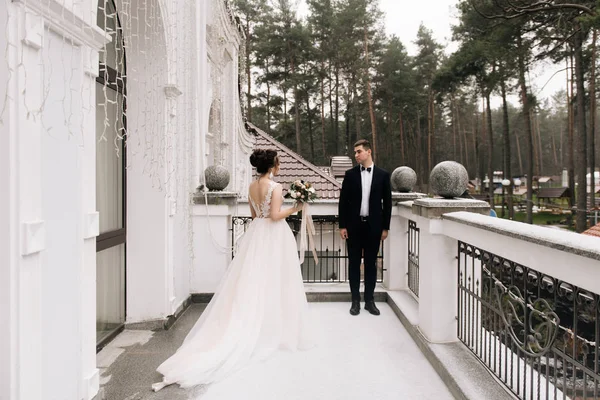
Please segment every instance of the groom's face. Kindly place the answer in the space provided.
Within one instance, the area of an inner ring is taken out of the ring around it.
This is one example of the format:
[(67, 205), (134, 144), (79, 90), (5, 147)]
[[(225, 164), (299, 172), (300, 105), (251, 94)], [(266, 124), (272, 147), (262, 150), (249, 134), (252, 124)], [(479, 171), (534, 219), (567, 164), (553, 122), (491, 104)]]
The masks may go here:
[(354, 148), (355, 159), (359, 164), (364, 165), (364, 163), (371, 159), (371, 151), (370, 149), (366, 149), (361, 145)]

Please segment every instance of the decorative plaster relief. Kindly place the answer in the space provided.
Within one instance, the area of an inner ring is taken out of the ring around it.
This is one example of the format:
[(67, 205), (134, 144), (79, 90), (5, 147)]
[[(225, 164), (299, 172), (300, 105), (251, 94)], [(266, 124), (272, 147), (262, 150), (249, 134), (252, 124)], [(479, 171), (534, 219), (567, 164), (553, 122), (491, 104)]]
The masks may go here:
[(39, 220), (35, 221), (24, 222), (22, 225), (23, 230), (22, 243), (22, 249), (21, 253), (23, 256), (35, 254), (40, 252), (45, 249), (45, 224), (43, 220)]
[(42, 48), (44, 36), (44, 22), (42, 17), (33, 13), (27, 12), (25, 15), (25, 23), (23, 37), (23, 44), (32, 48), (36, 50), (40, 50)]
[(93, 212), (84, 215), (84, 219), (83, 236), (84, 239), (91, 239), (96, 238), (99, 234), (99, 212)]
[(92, 49), (88, 46), (83, 46), (81, 54), (82, 52), (83, 69), (85, 74), (90, 77), (94, 79), (99, 76), (99, 70), (98, 66), (99, 62), (99, 55), (97, 51)]

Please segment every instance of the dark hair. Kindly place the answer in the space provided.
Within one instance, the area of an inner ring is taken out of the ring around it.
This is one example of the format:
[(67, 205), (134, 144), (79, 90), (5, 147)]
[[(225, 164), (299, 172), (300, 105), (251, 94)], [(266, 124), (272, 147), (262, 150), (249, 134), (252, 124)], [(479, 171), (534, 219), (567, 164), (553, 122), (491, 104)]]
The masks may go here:
[(365, 139), (359, 139), (354, 145), (355, 148), (359, 146), (364, 146), (362, 147), (366, 150), (371, 150), (371, 145), (369, 141)]
[(256, 167), (256, 169), (259, 174), (263, 174), (268, 172), (270, 168), (275, 167), (279, 162), (277, 156), (277, 152), (273, 150), (257, 149), (256, 148), (250, 157), (250, 162), (252, 166)]

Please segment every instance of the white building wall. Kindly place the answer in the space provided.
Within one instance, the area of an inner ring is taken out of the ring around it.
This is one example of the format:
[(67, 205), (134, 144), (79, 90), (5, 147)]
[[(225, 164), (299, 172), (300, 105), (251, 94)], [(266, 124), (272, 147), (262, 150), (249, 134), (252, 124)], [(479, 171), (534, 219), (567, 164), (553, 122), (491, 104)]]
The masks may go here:
[[(0, 1), (0, 20), (8, 23), (0, 39), (0, 48), (6, 49), (0, 63), (0, 185), (8, 190), (0, 191), (0, 313), (5, 329), (0, 330), (0, 400), (91, 399), (97, 394), (99, 377), (96, 367), (96, 241), (100, 221), (96, 206), (96, 147), (96, 134), (96, 81), (98, 70), (98, 52), (108, 37), (96, 27), (97, 0), (75, 2), (55, 0)], [(209, 116), (204, 114), (209, 86), (206, 29), (208, 11), (219, 16), (221, 23), (232, 24), (222, 3), (200, 1), (197, 8), (187, 1), (167, 2), (139, 0), (130, 4), (141, 24), (125, 23), (131, 30), (124, 33), (127, 51), (127, 120), (128, 124), (127, 167), (127, 323), (168, 317), (197, 289), (214, 288), (230, 255), (222, 252), (216, 272), (194, 268), (213, 245), (204, 221), (194, 218), (188, 195), (199, 185), (201, 172), (207, 165), (203, 155)], [(243, 127), (236, 83), (239, 33), (233, 25), (224, 28), (223, 44), (231, 58), (221, 79), (229, 82), (223, 94), (228, 159), (233, 188), (247, 187), (249, 176), (248, 156), (253, 146)], [(132, 31), (144, 32), (144, 10), (152, 10), (157, 20), (142, 42), (136, 42)], [(228, 223), (215, 223), (218, 241), (229, 246)], [(155, 162), (148, 171), (148, 143)]]
[[(2, 323), (6, 328), (0, 330), (0, 399), (16, 398), (17, 383), (16, 378), (17, 343), (18, 333), (18, 312), (15, 286), (17, 282), (17, 266), (16, 262), (17, 252), (17, 226), (16, 177), (16, 161), (17, 137), (13, 134), (15, 121), (10, 118), (10, 113), (15, 113), (14, 104), (7, 96), (0, 96), (0, 162), (0, 185), (5, 189), (0, 192), (0, 313)], [(8, 60), (0, 63), (0, 76), (9, 77), (9, 64), (14, 58), (14, 49), (7, 51)], [(0, 2), (0, 21), (9, 21), (9, 2)], [(8, 79), (0, 79), (0, 93), (8, 94), (9, 84)], [(0, 34), (0, 48), (8, 50), (7, 43), (9, 36)], [(15, 33), (14, 24), (7, 26), (6, 33), (12, 37)], [(11, 94), (15, 90), (11, 87)]]
[[(0, 277), (0, 312), (6, 319), (0, 346), (0, 399), (22, 400), (51, 399), (91, 399), (99, 389), (95, 363), (95, 238), (97, 234), (97, 216), (95, 209), (95, 136), (94, 128), (95, 110), (90, 64), (97, 70), (97, 51), (105, 39), (103, 34), (91, 25), (96, 8), (92, 1), (81, 3), (73, 10), (73, 4), (51, 0), (22, 2), (0, 2), (0, 18), (7, 23), (0, 41), (5, 52), (0, 67), (2, 96), (0, 135), (2, 139), (0, 183), (6, 189), (0, 197), (0, 238), (2, 242)], [(57, 369), (56, 360), (62, 360), (61, 367)]]
[[(47, 91), (47, 99), (41, 118), (43, 129), (40, 133), (41, 153), (41, 167), (42, 211), (46, 232), (46, 248), (41, 254), (42, 300), (42, 368), (44, 372), (42, 383), (44, 398), (55, 399), (76, 398), (78, 394), (79, 347), (67, 343), (81, 343), (81, 333), (79, 327), (79, 293), (83, 240), (81, 232), (82, 214), (79, 148), (83, 144), (79, 110), (80, 100), (74, 98), (73, 93), (79, 92), (83, 75), (80, 64), (72, 64), (69, 69), (55, 69), (51, 77), (44, 79), (43, 86)], [(62, 43), (62, 38), (51, 30), (44, 33), (43, 59), (53, 66), (58, 66), (63, 59), (81, 59), (79, 48), (65, 45), (59, 53), (52, 43)], [(65, 113), (71, 115), (70, 124), (65, 126)], [(55, 362), (60, 359), (63, 363), (61, 368), (56, 368)]]

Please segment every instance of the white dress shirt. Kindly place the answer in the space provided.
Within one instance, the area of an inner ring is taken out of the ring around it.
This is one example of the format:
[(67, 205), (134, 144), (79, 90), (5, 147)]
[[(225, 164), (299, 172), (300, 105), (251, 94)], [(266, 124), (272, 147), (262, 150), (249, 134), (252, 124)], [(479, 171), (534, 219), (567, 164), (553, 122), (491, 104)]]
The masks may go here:
[(374, 164), (370, 166), (365, 168), (371, 168), (371, 171), (366, 170), (362, 170), (362, 165), (361, 168), (361, 172), (362, 194), (362, 199), (361, 203), (360, 216), (365, 217), (369, 216), (369, 202), (371, 186), (373, 174), (373, 170)]

